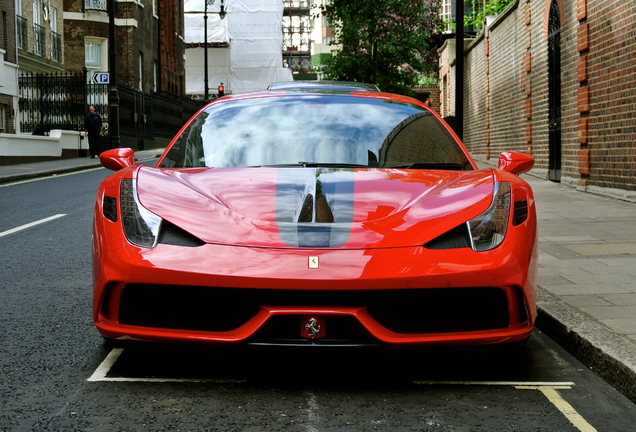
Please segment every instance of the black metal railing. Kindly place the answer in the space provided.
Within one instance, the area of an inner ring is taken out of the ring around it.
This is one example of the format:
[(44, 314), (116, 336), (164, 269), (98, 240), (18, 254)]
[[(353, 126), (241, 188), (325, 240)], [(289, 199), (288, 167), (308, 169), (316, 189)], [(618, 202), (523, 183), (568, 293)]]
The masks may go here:
[(34, 36), (34, 42), (33, 53), (41, 56), (45, 56), (46, 38), (46, 28), (38, 24), (33, 24)]
[[(105, 127), (105, 138), (103, 145), (108, 146), (109, 101), (109, 86), (104, 84), (93, 84), (91, 71), (84, 71), (76, 74), (70, 73), (47, 74), (41, 73), (27, 73), (19, 75), (19, 109), (17, 116), (21, 132), (43, 135), (55, 129), (83, 131), (85, 118), (88, 112), (88, 106), (93, 105), (101, 116)], [(118, 85), (119, 105), (119, 130), (121, 146), (142, 149), (147, 147), (147, 143), (159, 140), (166, 142), (174, 135), (191, 116), (203, 106), (202, 102), (147, 93), (122, 85)]]
[(103, 11), (107, 11), (107, 0), (84, 0), (84, 9), (87, 10)]
[(62, 40), (61, 35), (55, 32), (51, 32), (51, 58), (53, 61), (60, 62), (62, 61)]
[(17, 48), (23, 49), (27, 49), (28, 34), (27, 25), (28, 27), (28, 22), (26, 18), (17, 15), (17, 37), (16, 41), (17, 45)]
[(106, 86), (88, 83), (86, 73), (73, 74), (69, 73), (54, 73), (48, 74), (40, 73), (26, 74), (20, 74), (18, 81), (19, 89), (19, 116), (20, 130), (24, 132), (43, 135), (53, 129), (76, 130), (83, 130), (85, 117), (88, 104), (93, 105), (102, 113), (106, 113), (108, 105), (108, 90)]

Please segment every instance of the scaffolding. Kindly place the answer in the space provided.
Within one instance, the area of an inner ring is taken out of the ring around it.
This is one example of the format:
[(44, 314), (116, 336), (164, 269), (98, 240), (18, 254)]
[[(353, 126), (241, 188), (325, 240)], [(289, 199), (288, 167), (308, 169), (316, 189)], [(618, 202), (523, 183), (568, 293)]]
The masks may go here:
[(289, 68), (293, 72), (308, 72), (311, 68), (311, 35), (313, 28), (313, 21), (311, 18), (311, 1), (307, 0), (283, 0), (284, 7), (282, 24), (283, 40), (283, 51), (282, 55), (283, 63), (283, 67)]

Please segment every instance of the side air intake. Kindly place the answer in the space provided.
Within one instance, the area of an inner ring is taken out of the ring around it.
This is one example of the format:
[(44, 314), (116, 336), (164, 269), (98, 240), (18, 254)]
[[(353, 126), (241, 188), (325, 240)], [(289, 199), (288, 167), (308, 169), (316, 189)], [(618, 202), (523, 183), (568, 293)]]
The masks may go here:
[(173, 224), (163, 220), (158, 242), (158, 243), (188, 247), (196, 247), (204, 245), (205, 242)]
[(514, 203), (513, 226), (517, 226), (526, 221), (528, 216), (528, 209), (527, 200), (522, 200), (516, 201)]
[(424, 244), (424, 248), (435, 250), (451, 249), (471, 247), (470, 238), (467, 225), (465, 223)]

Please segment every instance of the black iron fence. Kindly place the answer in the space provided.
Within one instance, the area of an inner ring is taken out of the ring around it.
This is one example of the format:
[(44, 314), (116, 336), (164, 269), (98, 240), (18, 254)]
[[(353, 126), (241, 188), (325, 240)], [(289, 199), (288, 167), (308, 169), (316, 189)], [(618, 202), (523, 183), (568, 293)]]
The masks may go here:
[[(76, 74), (66, 73), (57, 73), (45, 74), (41, 73), (27, 74), (21, 74), (18, 79), (19, 93), (19, 104), (18, 119), (21, 132), (43, 135), (54, 129), (74, 130), (79, 131), (84, 130), (84, 120), (87, 114), (88, 105), (94, 105), (99, 113), (106, 113), (108, 105), (108, 86), (87, 83), (86, 72)], [(105, 123), (108, 116), (103, 114)]]
[[(19, 106), (18, 119), (21, 132), (43, 135), (55, 129), (82, 131), (89, 106), (93, 105), (102, 117), (105, 128), (104, 146), (109, 146), (108, 133), (109, 113), (108, 104), (109, 86), (104, 84), (94, 84), (86, 72), (75, 73), (46, 74), (22, 74), (19, 78)], [(160, 141), (160, 145), (167, 142), (194, 113), (202, 107), (202, 103), (188, 99), (179, 100), (157, 94), (149, 94), (118, 84), (120, 142), (122, 146), (143, 149)]]
[(149, 94), (118, 84), (119, 104), (119, 118), (120, 140), (122, 146), (141, 150), (149, 146), (168, 142), (190, 117), (204, 105), (200, 102), (187, 99), (178, 100), (157, 94)]

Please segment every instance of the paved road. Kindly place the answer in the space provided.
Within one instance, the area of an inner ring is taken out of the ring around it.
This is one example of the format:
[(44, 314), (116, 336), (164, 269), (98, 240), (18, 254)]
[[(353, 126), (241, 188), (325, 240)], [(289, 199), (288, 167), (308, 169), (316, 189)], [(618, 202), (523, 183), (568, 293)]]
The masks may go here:
[(224, 351), (192, 347), (127, 348), (116, 352), (104, 347), (90, 320), (90, 225), (96, 184), (109, 172), (98, 170), (54, 177), (21, 184), (4, 184), (0, 189), (0, 290), (2, 297), (0, 304), (0, 364), (3, 378), (0, 382), (0, 431), (141, 430), (255, 430), (316, 431), (324, 430), (435, 431), (581, 431), (624, 431), (636, 424), (636, 406), (537, 330), (519, 353), (465, 349), (359, 351), (257, 350)]

